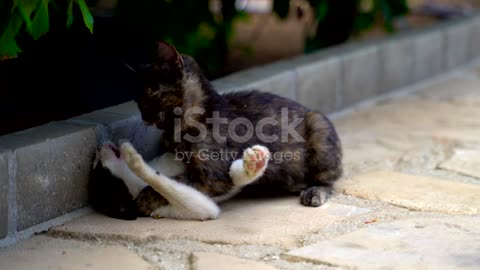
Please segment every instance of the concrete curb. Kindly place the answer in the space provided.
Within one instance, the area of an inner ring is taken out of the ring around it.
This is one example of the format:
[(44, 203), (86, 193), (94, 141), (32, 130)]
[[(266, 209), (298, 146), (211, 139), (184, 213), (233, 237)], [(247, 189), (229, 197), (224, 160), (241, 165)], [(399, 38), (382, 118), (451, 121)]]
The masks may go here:
[[(298, 101), (312, 108), (328, 114), (350, 107), (368, 99), (387, 94), (397, 89), (440, 74), (480, 56), (480, 14), (466, 18), (445, 23), (423, 30), (399, 34), (393, 37), (362, 42), (356, 42), (233, 74), (213, 82), (215, 87), (222, 92), (253, 88), (278, 94)], [(5, 245), (32, 232), (37, 228), (48, 229), (52, 220), (87, 206), (87, 185), (90, 168), (96, 146), (103, 141), (128, 138), (147, 159), (153, 157), (160, 148), (161, 131), (143, 126), (136, 106), (132, 101), (63, 121), (55, 122), (0, 137), (0, 246)]]

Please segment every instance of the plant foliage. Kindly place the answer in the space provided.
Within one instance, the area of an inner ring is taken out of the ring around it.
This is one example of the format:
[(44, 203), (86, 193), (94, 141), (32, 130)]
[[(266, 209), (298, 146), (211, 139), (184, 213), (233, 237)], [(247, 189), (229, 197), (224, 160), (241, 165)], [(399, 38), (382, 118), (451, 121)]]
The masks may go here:
[[(235, 9), (235, 0), (218, 0), (220, 8), (219, 12), (212, 12), (211, 0), (118, 0), (113, 16), (114, 22), (122, 32), (123, 39), (120, 43), (133, 47), (144, 47), (156, 40), (163, 39), (169, 41), (181, 51), (194, 56), (205, 66), (206, 70), (215, 73), (221, 66), (227, 52), (228, 42), (233, 35), (233, 24), (236, 19), (247, 18), (246, 14)], [(396, 17), (404, 15), (408, 12), (407, 0), (307, 0), (314, 12), (316, 21), (316, 33), (307, 40), (306, 50), (309, 51), (345, 42), (352, 34), (360, 33), (379, 23), (383, 24), (386, 31), (394, 31), (393, 21)], [(65, 27), (70, 28), (74, 22), (74, 18), (81, 18), (85, 27), (92, 33), (94, 21), (85, 0), (3, 0), (0, 4), (0, 57), (14, 57), (22, 50), (18, 43), (18, 37), (22, 32), (37, 40), (50, 30), (50, 12), (56, 12), (65, 17)], [(273, 11), (281, 18), (287, 18), (290, 12), (291, 0), (273, 0)]]
[[(377, 24), (381, 24), (387, 32), (394, 32), (394, 19), (407, 14), (409, 10), (407, 0), (307, 0), (315, 14), (316, 26), (317, 30), (314, 36), (309, 39), (306, 46), (306, 50), (309, 51), (330, 46), (344, 42), (352, 35), (360, 33), (369, 29)], [(289, 12), (291, 0), (275, 0), (273, 7), (276, 14), (281, 18), (285, 18)]]
[[(49, 31), (50, 27), (50, 22), (49, 17), (50, 7), (57, 7), (54, 0), (13, 0), (11, 1), (4, 1), (0, 4), (2, 17), (7, 19), (0, 21), (0, 56), (9, 57), (14, 57), (23, 50), (18, 46), (16, 39), (23, 28), (32, 38), (36, 40)], [(73, 10), (77, 8), (81, 11), (83, 18), (83, 22), (88, 29), (93, 33), (93, 18), (84, 0), (64, 0), (68, 2), (66, 11), (67, 17), (66, 26), (70, 27), (74, 21)]]
[(158, 0), (119, 0), (114, 16), (115, 22), (123, 32), (124, 38), (121, 42), (131, 47), (147, 48), (156, 40), (165, 40), (171, 43), (181, 52), (195, 57), (209, 73), (216, 73), (223, 63), (225, 55), (227, 54), (228, 42), (233, 37), (233, 24), (236, 19), (244, 18), (245, 14), (235, 8), (235, 0), (222, 0), (219, 10), (213, 12), (208, 0), (186, 0), (180, 1)]

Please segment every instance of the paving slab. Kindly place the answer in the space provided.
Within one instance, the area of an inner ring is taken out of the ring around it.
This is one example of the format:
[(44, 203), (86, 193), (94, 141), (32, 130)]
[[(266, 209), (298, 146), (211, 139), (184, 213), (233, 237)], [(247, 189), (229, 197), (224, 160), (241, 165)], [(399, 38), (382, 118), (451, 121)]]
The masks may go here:
[(429, 211), (453, 214), (480, 214), (480, 186), (450, 181), (432, 177), (413, 175), (389, 171), (376, 171), (343, 179), (337, 183), (336, 188), (342, 192), (351, 195), (370, 200), (381, 200), (399, 206), (414, 210)]
[(469, 45), (469, 57), (474, 58), (480, 56), (480, 18), (477, 17), (475, 25), (472, 26), (472, 32), (470, 37), (471, 39)]
[(250, 83), (244, 86), (244, 89), (257, 89), (261, 91), (272, 93), (277, 95), (295, 100), (296, 99), (295, 86), (295, 79), (293, 71), (288, 71), (280, 74), (264, 78), (265, 79), (257, 81), (254, 83)]
[(440, 168), (460, 173), (469, 176), (480, 179), (480, 150), (464, 149), (455, 149), (454, 153), (451, 158), (443, 162), (439, 165), (439, 169)]
[(402, 39), (392, 39), (391, 41), (387, 42), (380, 47), (380, 78), (379, 76), (380, 84), (380, 88), (382, 92), (388, 92), (404, 86), (412, 82), (412, 79), (414, 75), (414, 44), (411, 38), (404, 38)]
[(479, 269), (480, 261), (480, 221), (478, 217), (473, 218), (460, 217), (449, 219), (412, 219), (389, 223), (376, 224), (371, 227), (291, 251), (286, 255), (292, 260), (303, 260), (355, 269), (455, 269)]
[[(419, 141), (430, 138), (442, 138), (460, 142), (464, 141), (469, 142), (480, 142), (480, 118), (477, 117), (478, 113), (478, 105), (457, 104), (452, 101), (430, 100), (424, 100), (411, 98), (395, 101), (389, 101), (362, 109), (347, 117), (335, 121), (337, 129), (345, 145), (350, 144), (349, 140), (353, 140), (358, 145), (362, 145), (365, 141), (369, 142), (382, 139), (404, 141), (405, 146), (417, 146)], [(369, 155), (368, 151), (364, 154)]]
[(11, 158), (11, 153), (5, 151), (4, 153), (0, 148), (0, 239), (6, 236), (8, 232), (8, 207), (9, 203), (8, 201), (9, 183), (9, 179), (8, 168), (9, 158)]
[(163, 151), (161, 140), (162, 142), (163, 131), (152, 126), (148, 126), (144, 124), (141, 118), (140, 112), (137, 105), (133, 100), (125, 103), (81, 115), (68, 120), (70, 122), (74, 123), (102, 125), (106, 128), (100, 138), (99, 142), (101, 143), (106, 140), (110, 140), (115, 143), (119, 143), (119, 140), (129, 140), (135, 147), (147, 160), (153, 158)]
[(193, 253), (191, 258), (192, 264), (192, 270), (222, 270), (226, 269), (233, 270), (243, 270), (247, 269), (252, 270), (276, 270), (277, 268), (266, 264), (249, 260), (243, 259), (236, 257), (215, 253), (200, 252)]
[(413, 42), (413, 55), (415, 60), (413, 70), (413, 76), (416, 81), (430, 77), (439, 74), (443, 70), (444, 64), (444, 54), (443, 52), (445, 43), (443, 39), (444, 37), (442, 31), (435, 31), (430, 33), (416, 36)]
[(422, 87), (419, 91), (413, 95), (426, 99), (437, 100), (446, 100), (454, 98), (462, 97), (466, 97), (470, 98), (474, 96), (480, 97), (480, 91), (478, 91), (480, 87), (480, 75), (478, 78), (474, 77), (460, 77), (451, 79), (446, 81), (442, 81), (434, 84)]
[(279, 62), (267, 67), (258, 67), (239, 72), (234, 73), (225, 77), (216, 80), (212, 82), (215, 88), (220, 92), (227, 92), (240, 90), (257, 89), (261, 91), (267, 91), (282, 96), (293, 99), (296, 99), (295, 90), (295, 75), (293, 71), (289, 70), (292, 66), (286, 62)]
[(50, 230), (51, 235), (61, 235), (65, 237), (88, 238), (120, 239), (139, 243), (159, 240), (182, 239), (201, 241), (207, 243), (230, 244), (244, 244), (275, 245), (283, 247), (293, 247), (300, 241), (302, 236), (309, 233), (318, 231), (332, 223), (340, 221), (356, 215), (366, 213), (369, 209), (339, 204), (328, 203), (318, 208), (305, 207), (299, 204), (298, 198), (267, 199), (237, 199), (222, 206), (222, 213), (218, 220), (202, 221), (186, 221), (167, 219), (142, 218), (129, 222), (110, 218), (97, 214), (86, 216)]
[(341, 91), (341, 61), (337, 58), (332, 58), (327, 61), (323, 61), (318, 63), (297, 67), (295, 71), (297, 75), (296, 85), (297, 93), (297, 101), (311, 109), (320, 111), (324, 113), (329, 113), (335, 111), (340, 101), (338, 95), (339, 91)]
[[(469, 128), (478, 127), (480, 120), (476, 115), (478, 112), (476, 107), (472, 106), (458, 106), (450, 102), (433, 100), (411, 100), (405, 99), (397, 102), (387, 103), (374, 107), (368, 112), (372, 117), (372, 121), (380, 120), (382, 124), (388, 124), (389, 122), (397, 126), (396, 130), (403, 129), (403, 133), (407, 134), (419, 131), (441, 131), (450, 128)], [(377, 122), (375, 125), (381, 127)]]
[(353, 139), (351, 141), (343, 140), (344, 144), (343, 165), (344, 170), (343, 177), (348, 177), (362, 173), (368, 172), (374, 170), (392, 170), (400, 156), (399, 150), (398, 152), (383, 146), (378, 143), (371, 141), (360, 142), (360, 141)]
[(411, 132), (412, 137), (419, 137), (417, 138), (425, 137), (434, 137), (432, 138), (451, 140), (458, 142), (465, 143), (480, 143), (480, 129), (475, 127), (465, 128), (455, 128), (451, 128), (435, 129), (428, 131), (415, 131)]
[(13, 247), (4, 249), (0, 249), (0, 269), (30, 270), (33, 269), (43, 270), (62, 269), (74, 270), (81, 269), (134, 269), (138, 270), (155, 269), (149, 264), (136, 254), (124, 247), (119, 246), (92, 244), (77, 241), (56, 239), (43, 236), (37, 236), (33, 238), (20, 243)]
[(404, 139), (384, 136), (384, 137), (380, 136), (376, 138), (372, 136), (369, 138), (352, 138), (356, 135), (354, 134), (346, 136), (341, 135), (344, 148), (344, 163), (354, 163), (368, 160), (385, 161), (391, 158), (396, 158), (401, 152), (413, 149), (417, 146), (418, 142), (414, 141), (409, 141)]
[(13, 165), (15, 181), (15, 195), (18, 211), (17, 230), (22, 230), (32, 226), (68, 213), (87, 205), (88, 201), (87, 194), (88, 177), (97, 144), (95, 127), (58, 122), (53, 122), (48, 124), (3, 136), (0, 142), (1, 147), (12, 150), (13, 154), (12, 160), (15, 160)]
[(469, 54), (469, 49), (470, 37), (472, 33), (472, 26), (469, 24), (459, 24), (454, 26), (453, 26), (446, 30), (446, 67), (448, 69), (450, 69), (460, 65), (466, 62), (468, 58)]
[(343, 56), (343, 79), (342, 106), (346, 107), (366, 99), (368, 97), (373, 97), (379, 95), (379, 68), (380, 64), (379, 57), (379, 51), (377, 47), (372, 47), (350, 53)]

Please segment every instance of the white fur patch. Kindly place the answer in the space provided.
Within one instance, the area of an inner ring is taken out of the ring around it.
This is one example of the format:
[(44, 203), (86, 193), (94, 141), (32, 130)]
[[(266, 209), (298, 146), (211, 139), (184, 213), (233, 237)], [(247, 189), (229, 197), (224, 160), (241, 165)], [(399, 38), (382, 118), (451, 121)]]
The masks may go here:
[(171, 204), (157, 211), (157, 215), (164, 214), (162, 217), (182, 219), (205, 220), (212, 219), (216, 219), (220, 213), (219, 207), (215, 204), (211, 198), (191, 187), (171, 179), (165, 175), (158, 173), (144, 162), (142, 158), (128, 142), (121, 145), (121, 152), (132, 172), (142, 179), (167, 200)]
[(169, 153), (167, 152), (161, 156), (154, 159), (147, 163), (154, 169), (158, 172), (160, 172), (165, 175), (171, 177), (179, 175), (185, 172), (185, 167), (184, 163), (180, 160), (176, 160), (174, 155), (173, 153)]
[(240, 187), (250, 184), (253, 180), (253, 179), (248, 176), (245, 170), (243, 163), (243, 159), (238, 159), (233, 162), (230, 167), (229, 174), (235, 186)]
[[(232, 163), (230, 167), (229, 174), (233, 182), (236, 187), (241, 187), (249, 184), (255, 181), (261, 177), (264, 173), (267, 167), (270, 154), (269, 150), (265, 147), (260, 145), (256, 145), (246, 149), (243, 154), (243, 159), (236, 160)], [(257, 153), (261, 153), (264, 157), (265, 165), (256, 172), (254, 170), (250, 171), (247, 167), (247, 163), (255, 165), (258, 160)]]

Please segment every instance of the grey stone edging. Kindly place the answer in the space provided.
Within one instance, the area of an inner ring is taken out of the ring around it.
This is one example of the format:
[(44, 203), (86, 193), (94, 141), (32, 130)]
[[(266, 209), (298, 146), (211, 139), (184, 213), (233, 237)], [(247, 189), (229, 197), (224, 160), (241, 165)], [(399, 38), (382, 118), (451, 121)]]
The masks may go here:
[[(354, 42), (318, 52), (239, 72), (212, 82), (220, 92), (254, 88), (275, 93), (298, 101), (312, 108), (329, 114), (368, 99), (444, 72), (480, 56), (480, 14), (466, 18), (441, 24), (422, 30), (399, 34), (392, 37), (361, 42)], [(87, 181), (95, 149), (100, 142), (128, 138), (147, 159), (153, 157), (160, 148), (161, 131), (142, 125), (136, 106), (132, 101), (66, 120), (55, 122), (0, 137), (0, 247), (3, 241), (32, 228), (87, 205)]]

